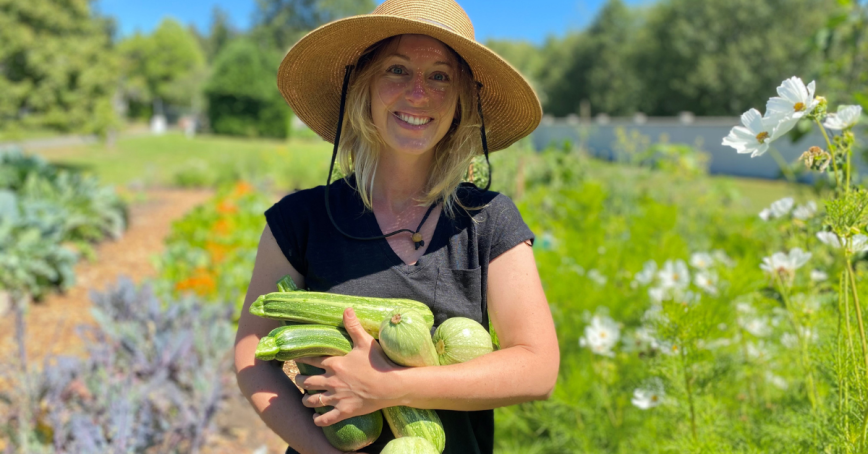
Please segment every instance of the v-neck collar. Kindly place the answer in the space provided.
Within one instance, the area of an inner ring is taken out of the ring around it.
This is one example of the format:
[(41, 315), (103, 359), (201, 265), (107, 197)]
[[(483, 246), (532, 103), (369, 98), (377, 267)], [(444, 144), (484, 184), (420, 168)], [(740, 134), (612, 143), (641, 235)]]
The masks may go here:
[[(423, 255), (412, 265), (406, 264), (391, 247), (386, 238), (365, 241), (379, 244), (378, 249), (391, 264), (391, 268), (408, 275), (415, 273), (425, 268), (432, 259), (430, 255), (443, 245), (444, 230), (448, 228), (448, 220), (442, 206), (431, 238)], [(352, 200), (351, 206), (354, 206), (353, 214), (345, 213), (335, 219), (340, 222), (339, 218), (345, 218), (347, 222), (352, 222), (361, 224), (364, 236), (380, 236), (384, 234), (381, 229), (374, 213), (365, 206), (356, 188), (357, 183), (354, 174), (345, 180), (341, 180), (345, 196)]]

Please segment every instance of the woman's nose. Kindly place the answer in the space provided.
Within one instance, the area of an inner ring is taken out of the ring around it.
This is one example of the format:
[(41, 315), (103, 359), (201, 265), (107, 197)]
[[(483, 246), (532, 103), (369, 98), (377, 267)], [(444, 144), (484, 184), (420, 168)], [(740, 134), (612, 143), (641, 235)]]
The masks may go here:
[(428, 95), (424, 79), (424, 75), (420, 73), (415, 73), (406, 93), (407, 99), (409, 100), (418, 102), (427, 101)]

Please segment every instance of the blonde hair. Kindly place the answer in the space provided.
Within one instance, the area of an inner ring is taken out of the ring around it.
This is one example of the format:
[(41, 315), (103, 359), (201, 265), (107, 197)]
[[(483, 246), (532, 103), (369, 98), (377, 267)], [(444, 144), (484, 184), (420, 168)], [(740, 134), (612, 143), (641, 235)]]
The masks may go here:
[[(469, 209), (460, 202), (456, 191), (466, 174), (473, 157), (480, 153), (482, 147), (480, 133), (481, 122), (476, 103), (476, 87), (469, 65), (450, 47), (446, 46), (458, 63), (457, 72), (455, 79), (458, 90), (458, 98), (455, 116), (447, 133), (435, 146), (432, 168), (425, 186), (425, 195), (417, 201), (424, 206), (442, 199), (444, 212), (450, 217), (454, 217), (456, 206)], [(370, 87), (378, 71), (378, 65), (389, 45), (398, 39), (398, 35), (380, 41), (369, 47), (359, 59), (348, 86), (342, 137), (338, 153), (338, 160), (341, 172), (345, 175), (356, 174), (356, 189), (367, 208), (372, 210), (372, 189), (380, 152), (384, 143), (372, 120), (371, 108)]]

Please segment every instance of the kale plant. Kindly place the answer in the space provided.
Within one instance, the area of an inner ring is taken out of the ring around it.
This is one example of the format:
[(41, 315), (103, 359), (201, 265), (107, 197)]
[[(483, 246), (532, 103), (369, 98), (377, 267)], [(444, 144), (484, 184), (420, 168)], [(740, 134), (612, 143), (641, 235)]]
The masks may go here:
[[(34, 372), (4, 399), (14, 405), (30, 405), (30, 411), (11, 419), (4, 427), (16, 446), (7, 447), (19, 452), (93, 453), (114, 452), (198, 452), (211, 428), (212, 419), (225, 396), (227, 383), (231, 381), (231, 355), (234, 330), (231, 321), (231, 305), (202, 304), (190, 298), (173, 301), (159, 301), (148, 284), (137, 289), (129, 279), (121, 278), (116, 286), (101, 293), (92, 293), (96, 326), (80, 326), (79, 331), (87, 352), (86, 358), (60, 357), (47, 359), (40, 372)], [(29, 415), (30, 420), (22, 421), (22, 415)]]

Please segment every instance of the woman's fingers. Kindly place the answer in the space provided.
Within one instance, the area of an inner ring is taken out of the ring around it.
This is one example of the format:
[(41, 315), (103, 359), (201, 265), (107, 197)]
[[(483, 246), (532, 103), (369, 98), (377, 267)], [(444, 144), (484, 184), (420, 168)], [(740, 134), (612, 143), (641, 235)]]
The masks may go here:
[(362, 326), (359, 320), (356, 316), (353, 308), (346, 308), (343, 314), (343, 323), (345, 329), (352, 339), (354, 346), (369, 346), (374, 339)]
[(296, 363), (301, 363), (316, 367), (324, 369), (328, 366), (323, 364), (329, 357), (319, 356), (321, 357), (306, 357), (294, 359)]
[(324, 407), (329, 405), (329, 401), (330, 395), (326, 395), (326, 393), (319, 392), (314, 394), (305, 394), (302, 398), (302, 404), (307, 407), (312, 408)]
[(339, 409), (333, 407), (333, 409), (323, 414), (315, 414), (313, 418), (314, 424), (321, 427), (329, 426), (345, 419), (350, 416), (342, 413)]
[(327, 378), (322, 375), (317, 375), (309, 376), (298, 374), (295, 378), (296, 383), (301, 389), (309, 391), (314, 390), (318, 390), (323, 391), (330, 389), (326, 386), (327, 384)]

